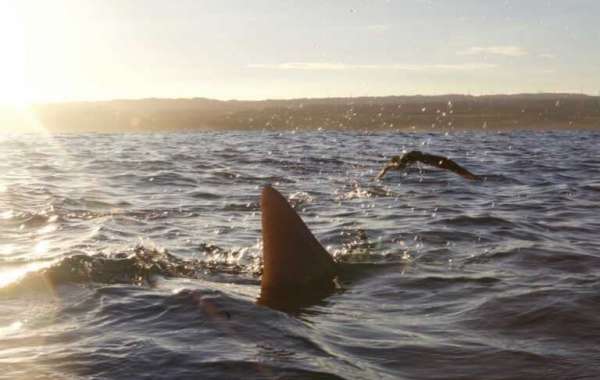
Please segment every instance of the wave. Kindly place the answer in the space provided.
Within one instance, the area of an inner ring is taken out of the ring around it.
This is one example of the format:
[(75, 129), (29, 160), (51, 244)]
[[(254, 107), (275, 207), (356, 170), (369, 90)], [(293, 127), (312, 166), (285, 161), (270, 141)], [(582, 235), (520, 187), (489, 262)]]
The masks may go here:
[(160, 172), (152, 174), (147, 174), (139, 179), (144, 182), (151, 183), (156, 186), (158, 185), (163, 186), (191, 187), (197, 186), (197, 180), (186, 175), (180, 174), (173, 172)]
[(556, 271), (576, 273), (593, 273), (600, 264), (600, 257), (589, 254), (569, 252), (569, 249), (561, 250), (556, 248), (552, 249), (539, 244), (531, 244), (533, 245), (512, 248), (508, 249), (497, 248), (465, 259), (464, 264), (479, 264), (497, 261), (501, 261), (519, 268), (520, 270), (539, 271), (543, 271), (547, 272), (551, 270)]
[(223, 197), (223, 195), (217, 194), (215, 194), (211, 192), (197, 190), (189, 193), (187, 195), (193, 198), (208, 200), (212, 200), (219, 199)]
[(227, 211), (248, 211), (246, 212), (255, 211), (259, 211), (260, 209), (260, 204), (257, 202), (249, 202), (247, 203), (242, 203), (244, 204), (236, 203), (230, 203), (223, 206), (222, 210)]
[(67, 257), (45, 269), (29, 273), (20, 281), (4, 287), (1, 291), (6, 294), (28, 290), (51, 287), (69, 283), (86, 284), (126, 284), (140, 286), (155, 286), (159, 278), (177, 278), (200, 279), (215, 273), (217, 279), (229, 275), (252, 277), (257, 275), (258, 269), (254, 266), (245, 266), (227, 258), (239, 256), (239, 250), (229, 251), (213, 245), (204, 244), (199, 248), (209, 259), (204, 260), (182, 259), (164, 250), (149, 248), (139, 245), (129, 251), (106, 254), (101, 253), (93, 255), (79, 254)]
[[(44, 289), (65, 284), (121, 284), (145, 287), (154, 287), (162, 278), (197, 279), (207, 279), (214, 282), (231, 282), (239, 284), (251, 284), (258, 285), (262, 269), (262, 259), (256, 252), (261, 246), (227, 249), (208, 243), (201, 243), (197, 249), (196, 258), (182, 258), (163, 249), (149, 248), (141, 244), (128, 250), (109, 253), (85, 254), (76, 254), (65, 257), (51, 265), (37, 271), (27, 273), (24, 278), (17, 282), (9, 284), (0, 290), (4, 294), (14, 294), (24, 291)], [(359, 272), (369, 272), (372, 266), (378, 267), (382, 265), (396, 264), (404, 261), (404, 256), (379, 254), (376, 249), (376, 244), (370, 241), (365, 230), (353, 228), (342, 232), (342, 242), (340, 248), (328, 247), (337, 262), (342, 264), (341, 277), (347, 279)], [(4, 259), (1, 264), (7, 266), (20, 266), (31, 261), (16, 259)], [(108, 231), (97, 234), (96, 240), (106, 240), (105, 233), (117, 234), (122, 232), (104, 226), (103, 229)], [(49, 258), (45, 261), (56, 261)]]
[(355, 182), (352, 186), (352, 190), (348, 191), (340, 190), (342, 191), (336, 191), (336, 200), (345, 200), (362, 199), (378, 197), (391, 197), (398, 196), (396, 193), (392, 192), (385, 188), (377, 185), (373, 186), (362, 186)]
[(451, 218), (439, 219), (431, 223), (434, 224), (441, 224), (453, 226), (463, 226), (467, 227), (472, 226), (488, 227), (490, 226), (509, 227), (513, 227), (514, 223), (508, 220), (503, 218), (490, 215), (472, 216), (462, 215), (457, 217)]
[[(471, 328), (490, 330), (500, 330), (504, 333), (519, 335), (524, 334), (546, 336), (552, 335), (566, 338), (580, 339), (585, 336), (598, 336), (600, 332), (600, 319), (597, 312), (600, 295), (576, 289), (555, 289), (547, 288), (509, 296), (504, 295), (491, 298), (466, 313), (467, 317), (464, 322)], [(581, 329), (585, 325), (585, 332)]]

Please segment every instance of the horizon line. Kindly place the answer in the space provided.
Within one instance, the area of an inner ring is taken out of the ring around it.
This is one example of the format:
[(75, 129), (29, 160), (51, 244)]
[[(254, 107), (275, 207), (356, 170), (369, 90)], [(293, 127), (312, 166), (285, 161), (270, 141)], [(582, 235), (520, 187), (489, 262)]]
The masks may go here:
[[(83, 99), (78, 100), (72, 99), (25, 102), (24, 105), (26, 107), (49, 105), (72, 104), (81, 103), (101, 103), (135, 101), (166, 100), (174, 101), (197, 100), (202, 100), (220, 102), (260, 102), (279, 101), (345, 99), (378, 98), (411, 97), (432, 97), (459, 96), (470, 97), (517, 96), (554, 95), (563, 96), (600, 97), (600, 93), (594, 94), (578, 91), (561, 91), (551, 92), (544, 91), (540, 92), (518, 92), (496, 93), (438, 93), (428, 94), (422, 93), (410, 94), (370, 95), (327, 96), (323, 97), (291, 97), (255, 98), (212, 98), (204, 96), (180, 97), (165, 97), (157, 96), (137, 97), (123, 98), (119, 97), (111, 98)], [(17, 108), (24, 106), (8, 103), (0, 103), (0, 108)]]

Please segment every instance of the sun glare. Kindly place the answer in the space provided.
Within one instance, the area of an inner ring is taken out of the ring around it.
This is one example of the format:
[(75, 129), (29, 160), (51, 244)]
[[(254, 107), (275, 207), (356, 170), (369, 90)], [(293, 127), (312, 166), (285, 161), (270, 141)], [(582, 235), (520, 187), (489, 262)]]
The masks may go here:
[(22, 20), (15, 6), (0, 2), (0, 6), (4, 5), (0, 11), (0, 104), (21, 107), (25, 106), (27, 101), (25, 70), (25, 45), (24, 26)]
[(22, 266), (11, 268), (4, 268), (0, 270), (0, 289), (18, 281), (25, 277), (28, 273), (38, 271), (42, 269), (46, 268), (52, 265), (55, 261), (46, 261), (44, 262), (31, 262)]

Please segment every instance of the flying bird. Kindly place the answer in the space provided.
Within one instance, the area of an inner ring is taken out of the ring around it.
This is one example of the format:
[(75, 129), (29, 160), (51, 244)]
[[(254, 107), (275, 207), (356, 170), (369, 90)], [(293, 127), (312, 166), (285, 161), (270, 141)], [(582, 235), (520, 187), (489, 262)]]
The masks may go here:
[(452, 160), (442, 156), (434, 155), (417, 151), (411, 151), (401, 156), (396, 155), (391, 158), (377, 176), (376, 179), (382, 179), (389, 170), (399, 171), (404, 169), (414, 163), (419, 162), (432, 166), (451, 171), (469, 180), (479, 180), (483, 178), (472, 173)]

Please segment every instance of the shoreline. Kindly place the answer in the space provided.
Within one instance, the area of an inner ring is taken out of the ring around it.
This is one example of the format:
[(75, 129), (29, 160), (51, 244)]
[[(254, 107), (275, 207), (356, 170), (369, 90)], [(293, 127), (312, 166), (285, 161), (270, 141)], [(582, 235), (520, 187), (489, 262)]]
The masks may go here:
[(569, 94), (520, 94), (516, 95), (492, 95), (480, 96), (458, 95), (304, 99), (252, 101), (223, 101), (199, 98), (191, 99), (153, 99), (41, 104), (30, 106), (26, 111), (0, 107), (0, 131), (45, 131), (55, 133), (116, 132), (244, 131), (285, 130), (303, 131), (322, 130), (423, 132), (545, 130), (600, 130), (600, 96)]

